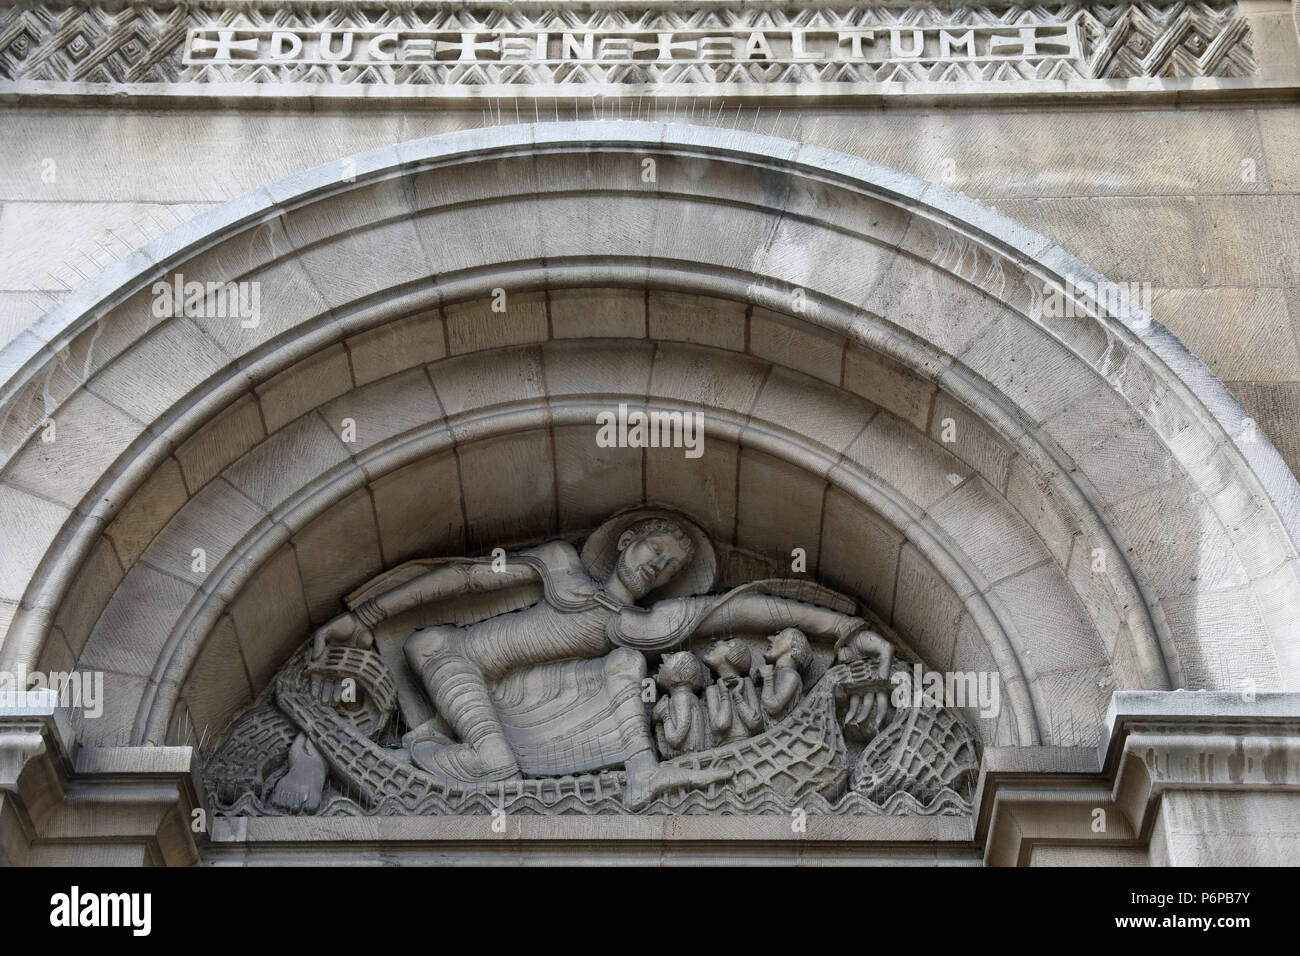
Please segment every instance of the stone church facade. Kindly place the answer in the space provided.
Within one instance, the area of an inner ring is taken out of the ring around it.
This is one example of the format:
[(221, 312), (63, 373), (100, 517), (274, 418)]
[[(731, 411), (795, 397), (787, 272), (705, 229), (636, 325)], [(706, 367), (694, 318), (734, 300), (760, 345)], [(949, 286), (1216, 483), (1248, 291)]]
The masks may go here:
[(312, 862), (857, 862), (1000, 866), (1296, 864), (1300, 848), (1300, 7), (1288, 0), (1123, 4), (657, 2), (75, 2), (0, 7), (0, 812), (0, 860), (7, 864), (242, 865)]

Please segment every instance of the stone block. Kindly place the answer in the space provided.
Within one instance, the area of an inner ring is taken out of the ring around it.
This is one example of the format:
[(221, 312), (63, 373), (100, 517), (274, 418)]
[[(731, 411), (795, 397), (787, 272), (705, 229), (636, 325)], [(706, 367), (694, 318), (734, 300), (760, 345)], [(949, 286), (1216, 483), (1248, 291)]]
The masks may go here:
[[(546, 394), (553, 404), (562, 404), (566, 398), (582, 401), (594, 402), (608, 397), (610, 409), (614, 409), (619, 398), (644, 399), (651, 376), (651, 363), (655, 355), (655, 347), (649, 343), (640, 342), (612, 343), (607, 341), (549, 342), (542, 350)], [(593, 429), (595, 411), (592, 411)]]
[(862, 308), (950, 355), (962, 354), (992, 324), (996, 316), (985, 295), (978, 290), (957, 282), (949, 275), (931, 265), (906, 256), (896, 256), (883, 277), (861, 301)]
[(462, 356), (446, 359), (428, 366), (433, 386), (446, 415), (450, 418), (466, 412), (481, 413), (513, 404), (538, 404), (545, 393), (543, 366), (540, 349), (533, 347), (500, 350), (489, 356)]
[(656, 345), (650, 392), (653, 396), (671, 397), (703, 407), (721, 408), (744, 415), (749, 415), (771, 365), (747, 356), (729, 354), (708, 348), (668, 343)]
[(181, 578), (141, 563), (131, 569), (113, 594), (94, 627), (79, 659), (81, 669), (110, 671), (143, 679), (150, 678), (174, 627), (181, 618), (185, 609), (198, 593), (197, 586)]
[(181, 688), (180, 698), (188, 712), (192, 738), (191, 745), (209, 752), (214, 748), (230, 719), (252, 702), (253, 693), (233, 623), (229, 617), (223, 616), (208, 636), (192, 664)]
[(274, 508), (348, 458), (348, 447), (343, 444), (339, 431), (332, 430), (319, 416), (304, 416), (276, 432), (229, 467), (224, 474), (230, 483), (268, 510)]
[(458, 463), (455, 453), (445, 453), (436, 457), (420, 460), (374, 480), (371, 485), (384, 565), (391, 566), (414, 557), (432, 554), (459, 554), (465, 551), (464, 530)]
[(1300, 382), (1276, 382), (1264, 383), (1242, 382), (1225, 383), (1258, 426), (1259, 430), (1272, 442), (1293, 474), (1300, 474), (1300, 418)]
[(802, 548), (806, 556), (808, 575), (815, 575), (819, 559), (822, 529), (822, 499), (826, 486), (825, 481), (802, 470), (798, 466), (746, 448), (741, 451), (739, 467), (736, 544), (790, 565), (793, 549)]
[(207, 484), (171, 519), (143, 553), (141, 560), (154, 568), (202, 587), (208, 583), (211, 575), (244, 537), (266, 518), (266, 512), (239, 490), (222, 479)]
[(348, 351), (340, 344), (336, 344), (303, 359), (256, 387), (257, 399), (267, 431), (273, 432), (324, 402), (345, 392), (354, 387)]
[(1121, 546), (1125, 548), (1125, 558), (1134, 565), (1159, 597), (1176, 597), (1199, 591), (1215, 591), (1247, 584), (1248, 576), (1230, 540), (1202, 494), (1186, 480), (1177, 480), (1140, 493), (1112, 508), (1114, 527), (1122, 530)]
[(556, 466), (556, 489), (560, 526), (566, 528), (592, 528), (610, 514), (642, 501), (645, 458), (670, 458), (683, 455), (680, 449), (601, 448), (596, 445), (596, 426), (555, 427), (554, 432), (554, 450)]
[(942, 529), (964, 561), (975, 567), (986, 582), (993, 583), (1051, 560), (1050, 555), (1034, 531), (994, 489), (977, 477), (971, 477), (928, 510), (928, 518)]
[(915, 509), (925, 509), (952, 491), (971, 472), (961, 462), (899, 420), (888, 414), (878, 414), (845, 452), (845, 457), (897, 492)]
[(493, 298), (483, 299), (446, 307), (444, 311), (449, 345), (449, 353), (454, 356), (470, 352), (545, 341), (548, 337), (548, 326), (544, 293), (512, 292), (504, 297), (505, 312), (493, 311)]
[(1254, 111), (1262, 140), (1268, 182), (1274, 190), (1293, 191), (1300, 189), (1300, 125), (1292, 107), (1277, 108), (1261, 108)]
[(417, 365), (439, 360), (447, 354), (446, 334), (442, 320), (437, 312), (427, 311), (390, 322), (350, 337), (346, 343), (356, 384), (362, 385)]
[(262, 441), (266, 433), (257, 400), (250, 394), (238, 398), (204, 425), (174, 452), (189, 490), (197, 491), (234, 461)]
[(705, 296), (663, 291), (651, 291), (648, 324), (650, 337), (658, 341), (676, 341), (744, 351), (746, 342), (747, 308), (742, 304)]
[(1154, 295), (1153, 311), (1158, 320), (1172, 331), (1223, 381), (1250, 381), (1255, 382), (1294, 381), (1300, 378), (1300, 355), (1297, 351), (1295, 332), (1287, 310), (1285, 290), (1278, 288), (1159, 289)]
[(1036, 532), (1040, 540), (1061, 567), (1068, 565), (1074, 538), (1078, 532), (1077, 522), (1070, 514), (1067, 506), (1051, 489), (1047, 481), (1039, 476), (1031, 465), (1021, 455), (1015, 455), (1008, 461), (1006, 499)]
[(340, 598), (376, 574), (383, 567), (374, 507), (368, 490), (363, 489), (336, 503), (296, 534), (292, 542), (310, 618), (313, 625), (320, 624), (344, 610)]
[(647, 295), (643, 290), (629, 289), (555, 289), (548, 292), (553, 338), (645, 338), (647, 334)]
[(0, 526), (6, 529), (4, 561), (0, 563), (0, 596), (16, 603), (23, 595), (34, 572), (71, 512), (69, 508), (7, 484), (0, 483)]
[(965, 610), (960, 598), (913, 544), (904, 541), (899, 555), (898, 574), (891, 623), (902, 639), (933, 667), (959, 666), (953, 657), (953, 650)]
[(140, 421), (153, 422), (165, 416), (168, 411), (192, 393), (202, 389), (210, 378), (230, 363), (230, 357), (211, 339), (186, 318), (168, 320), (118, 357), (114, 362), (91, 379), (87, 388)]
[(298, 259), (330, 307), (342, 311), (375, 295), (390, 294), (390, 290), (429, 281), (434, 271), (428, 262), (419, 236), (410, 220), (403, 219), (352, 232), (337, 234), (331, 239), (298, 251)]
[(112, 543), (106, 538), (100, 538), (93, 546), (85, 563), (73, 579), (54, 621), (54, 627), (61, 635), (74, 659), (79, 657), (93, 628), (124, 575)]
[(923, 433), (927, 430), (932, 402), (936, 390), (934, 384), (917, 376), (900, 363), (880, 353), (849, 344), (844, 354), (843, 387), (893, 414)]
[(1159, 602), (1173, 638), (1174, 656), (1178, 672), (1172, 675), (1176, 686), (1183, 688), (1239, 691), (1250, 686), (1262, 690), (1278, 688), (1279, 674), (1271, 638), (1252, 590), (1248, 586), (1218, 591), (1194, 593)]
[(181, 507), (190, 499), (179, 463), (173, 457), (165, 459), (123, 506), (105, 531), (123, 567), (128, 567), (135, 563), (154, 537)]
[(755, 307), (749, 319), (749, 349), (752, 354), (781, 366), (799, 371), (834, 385), (840, 385), (845, 345), (841, 337), (829, 334), (805, 323)]
[(1171, 476), (1171, 457), (1167, 449), (1150, 427), (1112, 392), (1098, 390), (1058, 413), (1046, 422), (1046, 427), (1080, 472), (1094, 485), (1099, 502), (1118, 501), (1168, 480)]
[(342, 435), (348, 421), (352, 423), (349, 435), (353, 440), (346, 442), (349, 451), (354, 455), (408, 432), (414, 432), (442, 422), (443, 414), (425, 369), (421, 366), (359, 388), (330, 401), (319, 409), (319, 414), (335, 433)]
[(770, 434), (776, 430), (773, 426), (793, 432), (800, 442), (812, 446), (799, 465), (819, 475), (828, 473), (842, 454), (863, 432), (877, 412), (874, 408), (833, 387), (782, 368), (774, 368), (766, 379), (755, 403), (746, 430), (746, 441), (757, 441), (757, 434)]
[(286, 545), (275, 552), (249, 578), (244, 587), (230, 605), (228, 613), (232, 619), (254, 693), (259, 693), (292, 652), (309, 637), (309, 619), (302, 584), (292, 549)]
[(706, 437), (705, 454), (695, 459), (664, 455), (645, 455), (645, 500), (649, 502), (680, 510), (692, 516), (715, 541), (731, 542), (735, 533), (737, 504), (738, 448), (730, 442)]
[(933, 441), (977, 472), (1000, 494), (1005, 491), (1013, 451), (1009, 443), (978, 415), (946, 393), (941, 391), (936, 394), (931, 416), (929, 436)]
[[(60, 407), (53, 415), (54, 428), (39, 430), (5, 468), (5, 481), (50, 501), (72, 508), (78, 507), (97, 482), (145, 428), (141, 422), (90, 392), (80, 391)], [(53, 435), (54, 441), (43, 441), (44, 435)]]
[[(1004, 213), (1053, 239), (1113, 282), (1135, 281), (1170, 287), (1262, 286), (1295, 283), (1300, 261), (1300, 201), (1293, 196), (1235, 196), (1211, 197), (1123, 197), (1053, 198), (1008, 201), (1000, 207)], [(1201, 237), (1199, 242), (1186, 242), (1187, 236)], [(1238, 162), (1224, 164), (1240, 169)]]
[(841, 489), (833, 486), (826, 490), (818, 568), (818, 578), (832, 588), (857, 597), (885, 620), (892, 616), (899, 558), (904, 539), (901, 534)]
[[(538, 429), (474, 442), (458, 448), (470, 554), (478, 554), (539, 538), (554, 532), (558, 518), (551, 439), (547, 431)], [(494, 475), (490, 483), (480, 476)]]

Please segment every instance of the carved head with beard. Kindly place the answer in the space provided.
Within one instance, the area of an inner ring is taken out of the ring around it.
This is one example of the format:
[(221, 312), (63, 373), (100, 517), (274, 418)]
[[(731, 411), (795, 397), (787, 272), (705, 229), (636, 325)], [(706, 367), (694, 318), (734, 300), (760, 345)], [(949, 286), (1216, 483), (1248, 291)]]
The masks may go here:
[(691, 539), (677, 523), (665, 518), (651, 518), (639, 522), (623, 532), (618, 541), (618, 558), (614, 569), (618, 579), (633, 596), (639, 598), (672, 579), (690, 561), (694, 549)]

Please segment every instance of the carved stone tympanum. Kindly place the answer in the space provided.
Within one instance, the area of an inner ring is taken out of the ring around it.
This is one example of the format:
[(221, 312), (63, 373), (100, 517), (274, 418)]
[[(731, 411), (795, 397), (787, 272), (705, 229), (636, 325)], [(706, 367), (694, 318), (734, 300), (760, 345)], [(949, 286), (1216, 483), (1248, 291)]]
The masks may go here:
[(910, 679), (918, 661), (853, 612), (852, 600), (807, 581), (757, 580), (714, 594), (718, 560), (708, 536), (689, 517), (644, 507), (615, 515), (586, 537), (580, 549), (561, 539), (494, 558), (444, 558), (412, 561), (386, 572), (348, 596), (347, 611), (326, 624), (285, 664), (260, 702), (233, 721), (205, 769), (215, 805), (224, 813), (475, 813), (498, 809), (550, 813), (739, 811), (784, 813), (796, 806), (843, 813), (967, 813), (978, 760), (976, 739), (955, 710), (893, 705), (890, 690)]

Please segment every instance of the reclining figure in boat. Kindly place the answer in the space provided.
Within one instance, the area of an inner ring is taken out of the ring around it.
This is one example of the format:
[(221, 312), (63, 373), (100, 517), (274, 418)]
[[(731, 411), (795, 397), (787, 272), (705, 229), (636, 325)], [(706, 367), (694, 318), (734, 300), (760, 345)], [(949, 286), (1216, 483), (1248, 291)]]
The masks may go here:
[[(463, 558), (408, 562), (348, 596), (349, 609), (314, 634), (310, 656), (320, 660), (331, 646), (369, 648), (382, 621), (432, 606), (434, 624), (411, 631), (402, 644), (403, 661), (386, 652), (384, 658), (395, 673), (404, 663), (436, 712), (430, 720), (402, 707), (412, 731), (405, 740), (410, 761), (427, 774), (457, 788), (485, 786), (523, 777), (552, 777), (621, 767), (626, 773), (625, 806), (638, 809), (666, 791), (707, 786), (730, 777), (734, 767), (661, 763), (642, 693), (647, 655), (672, 650), (692, 639), (741, 633), (764, 634), (794, 626), (815, 641), (841, 645), (869, 627), (865, 619), (787, 596), (791, 582), (755, 582), (712, 596), (717, 564), (711, 543), (698, 525), (675, 513), (642, 508), (614, 516), (589, 536), (580, 554), (569, 542), (553, 541), (494, 560)], [(300, 744), (288, 772), (275, 788), (274, 803), (288, 809), (310, 808), (318, 801), (323, 758)], [(340, 690), (327, 681), (312, 690), (324, 701), (338, 703)], [(889, 674), (891, 645), (880, 639), (880, 673)], [(413, 696), (398, 681), (398, 700)]]

